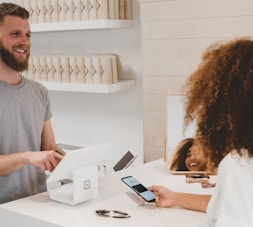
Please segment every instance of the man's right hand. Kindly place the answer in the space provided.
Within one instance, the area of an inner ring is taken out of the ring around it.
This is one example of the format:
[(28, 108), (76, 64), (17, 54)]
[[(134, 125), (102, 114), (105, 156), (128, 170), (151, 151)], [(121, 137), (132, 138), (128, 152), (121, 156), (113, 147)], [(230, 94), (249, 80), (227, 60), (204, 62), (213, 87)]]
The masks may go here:
[(28, 164), (31, 165), (39, 167), (42, 171), (46, 171), (52, 172), (61, 160), (63, 157), (63, 155), (58, 153), (53, 150), (49, 150), (51, 151), (45, 151), (31, 152), (27, 152), (26, 151), (27, 155)]

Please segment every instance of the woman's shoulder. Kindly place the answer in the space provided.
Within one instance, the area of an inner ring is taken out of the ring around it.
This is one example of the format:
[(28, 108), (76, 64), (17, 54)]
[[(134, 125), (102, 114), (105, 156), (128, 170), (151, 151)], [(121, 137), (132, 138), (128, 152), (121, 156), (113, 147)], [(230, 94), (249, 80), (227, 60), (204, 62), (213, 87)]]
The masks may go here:
[(219, 173), (224, 172), (236, 174), (237, 173), (246, 171), (245, 170), (245, 169), (249, 170), (253, 172), (253, 157), (249, 157), (247, 150), (243, 149), (241, 149), (239, 154), (236, 150), (230, 152), (230, 153), (225, 156), (219, 165), (218, 171)]

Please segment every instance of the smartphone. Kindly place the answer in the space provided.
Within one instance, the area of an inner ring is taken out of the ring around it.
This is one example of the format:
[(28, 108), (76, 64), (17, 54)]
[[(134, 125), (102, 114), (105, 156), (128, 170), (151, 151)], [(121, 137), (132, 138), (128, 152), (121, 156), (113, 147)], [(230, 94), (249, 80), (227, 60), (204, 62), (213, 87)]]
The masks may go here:
[(127, 185), (141, 197), (147, 202), (154, 202), (156, 197), (155, 194), (144, 186), (136, 179), (132, 176), (126, 176), (128, 177), (123, 177), (121, 180)]
[(129, 151), (125, 153), (123, 157), (119, 160), (113, 168), (114, 171), (118, 171), (126, 168), (136, 159), (137, 155), (134, 153), (130, 151)]

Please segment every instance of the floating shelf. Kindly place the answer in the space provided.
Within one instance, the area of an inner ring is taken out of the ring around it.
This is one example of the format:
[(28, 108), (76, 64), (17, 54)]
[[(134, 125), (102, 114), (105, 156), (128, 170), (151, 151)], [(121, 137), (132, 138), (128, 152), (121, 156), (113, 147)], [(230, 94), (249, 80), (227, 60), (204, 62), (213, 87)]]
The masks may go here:
[(129, 28), (133, 27), (134, 20), (87, 20), (85, 21), (79, 21), (59, 22), (45, 23), (35, 24), (31, 24), (31, 31), (34, 32), (46, 32), (65, 31), (76, 30), (103, 29), (125, 28)]
[(48, 90), (52, 91), (56, 91), (75, 92), (94, 93), (101, 93), (106, 94), (118, 92), (132, 88), (135, 86), (135, 80), (119, 80), (118, 83), (112, 84), (88, 84), (68, 83), (57, 83), (51, 82), (53, 83), (47, 82), (40, 82), (45, 86), (46, 86)]

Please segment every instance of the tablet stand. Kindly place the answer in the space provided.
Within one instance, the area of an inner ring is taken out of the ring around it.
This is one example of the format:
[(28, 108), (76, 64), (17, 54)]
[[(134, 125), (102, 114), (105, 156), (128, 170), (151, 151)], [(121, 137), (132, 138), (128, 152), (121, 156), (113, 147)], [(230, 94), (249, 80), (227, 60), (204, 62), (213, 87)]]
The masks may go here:
[(75, 205), (84, 202), (93, 198), (98, 195), (98, 168), (96, 164), (80, 167), (72, 170), (71, 175), (66, 179), (61, 179), (57, 181), (50, 181), (50, 177), (47, 181), (47, 187), (50, 198), (53, 200), (71, 205)]

